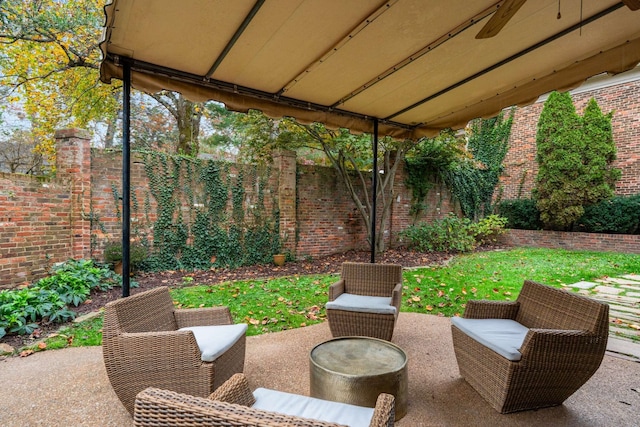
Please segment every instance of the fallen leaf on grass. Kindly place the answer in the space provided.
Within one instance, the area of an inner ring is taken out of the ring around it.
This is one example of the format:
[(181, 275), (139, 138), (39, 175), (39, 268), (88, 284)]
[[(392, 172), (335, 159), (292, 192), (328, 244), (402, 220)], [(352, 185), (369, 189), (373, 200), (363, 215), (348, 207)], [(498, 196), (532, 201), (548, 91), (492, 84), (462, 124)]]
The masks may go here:
[(30, 349), (29, 350), (25, 350), (21, 352), (20, 353), (20, 357), (25, 357), (29, 356), (34, 353), (34, 351)]
[(38, 344), (38, 348), (42, 350), (43, 350), (47, 348), (47, 344), (45, 342), (41, 342)]

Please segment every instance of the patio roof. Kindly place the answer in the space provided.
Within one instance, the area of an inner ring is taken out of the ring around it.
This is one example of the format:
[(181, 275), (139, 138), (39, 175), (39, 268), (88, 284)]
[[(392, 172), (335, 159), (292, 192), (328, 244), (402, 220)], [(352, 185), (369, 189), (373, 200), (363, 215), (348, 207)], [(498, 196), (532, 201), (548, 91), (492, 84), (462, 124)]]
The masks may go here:
[(572, 89), (594, 74), (626, 72), (640, 62), (640, 34), (638, 0), (525, 1), (455, 0), (428, 2), (421, 0), (280, 0), (274, 1), (256, 0), (115, 0), (105, 7), (106, 21), (102, 47), (101, 79), (108, 84), (112, 78), (123, 79), (123, 64), (131, 65), (133, 87), (151, 93), (166, 89), (177, 91), (193, 101), (217, 100), (236, 112), (256, 108), (272, 117), (291, 116), (303, 122), (321, 122), (331, 127), (345, 127), (357, 132), (373, 132), (373, 117), (379, 122), (379, 134), (403, 138), (432, 136), (445, 127), (463, 128), (471, 118), (493, 116), (506, 107), (530, 103), (546, 91)]

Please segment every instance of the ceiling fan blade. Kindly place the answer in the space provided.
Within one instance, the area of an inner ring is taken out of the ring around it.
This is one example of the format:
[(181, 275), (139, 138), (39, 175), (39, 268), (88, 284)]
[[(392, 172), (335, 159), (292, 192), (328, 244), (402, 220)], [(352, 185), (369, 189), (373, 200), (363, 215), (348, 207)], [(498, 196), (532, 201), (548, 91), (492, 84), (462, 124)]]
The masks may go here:
[[(500, 31), (526, 1), (527, 0), (505, 0), (485, 25), (476, 36), (476, 39), (490, 38), (498, 34)], [(640, 1), (640, 0), (627, 0), (634, 3)]]
[(640, 9), (640, 0), (622, 0), (622, 1), (630, 10), (635, 11)]

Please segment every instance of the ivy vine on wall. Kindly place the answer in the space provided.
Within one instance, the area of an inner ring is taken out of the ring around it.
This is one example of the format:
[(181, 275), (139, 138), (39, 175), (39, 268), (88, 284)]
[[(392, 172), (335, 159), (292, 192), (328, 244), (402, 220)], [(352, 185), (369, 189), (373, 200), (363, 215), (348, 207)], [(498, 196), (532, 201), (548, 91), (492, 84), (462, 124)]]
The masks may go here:
[[(132, 190), (132, 213), (137, 213), (138, 222), (132, 229), (132, 238), (147, 247), (149, 255), (141, 267), (149, 270), (204, 269), (215, 267), (235, 267), (270, 262), (279, 245), (278, 206), (274, 196), (268, 213), (265, 201), (271, 169), (248, 165), (235, 166), (227, 162), (197, 159), (154, 152), (136, 152), (141, 158), (148, 181), (148, 187), (137, 189), (144, 194), (144, 216), (139, 212), (140, 203)], [(121, 198), (117, 188), (113, 187), (114, 201), (119, 220)]]

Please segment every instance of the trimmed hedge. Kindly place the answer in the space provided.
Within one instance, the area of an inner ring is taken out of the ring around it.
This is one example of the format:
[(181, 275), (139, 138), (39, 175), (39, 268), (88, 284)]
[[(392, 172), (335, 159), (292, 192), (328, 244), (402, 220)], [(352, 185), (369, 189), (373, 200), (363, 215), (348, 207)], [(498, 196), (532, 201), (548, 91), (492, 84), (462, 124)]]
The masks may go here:
[(639, 232), (640, 218), (640, 195), (633, 196), (617, 196), (612, 198), (590, 206), (586, 206), (584, 214), (576, 223), (574, 227), (574, 231), (580, 231), (596, 233), (623, 234), (635, 234)]
[(504, 200), (499, 203), (497, 207), (499, 216), (507, 218), (507, 228), (517, 229), (534, 230), (542, 229), (542, 223), (540, 219), (540, 213), (536, 205), (535, 199), (515, 199), (513, 200)]
[[(631, 196), (616, 196), (593, 205), (584, 206), (584, 214), (573, 224), (572, 231), (579, 232), (617, 234), (640, 234), (640, 194)], [(505, 200), (499, 203), (497, 207), (500, 216), (507, 218), (506, 228), (530, 230), (542, 229), (542, 224), (535, 200), (531, 199), (517, 199), (513, 200)]]

